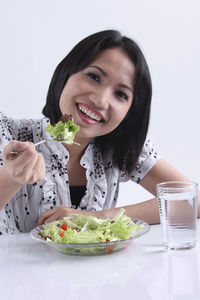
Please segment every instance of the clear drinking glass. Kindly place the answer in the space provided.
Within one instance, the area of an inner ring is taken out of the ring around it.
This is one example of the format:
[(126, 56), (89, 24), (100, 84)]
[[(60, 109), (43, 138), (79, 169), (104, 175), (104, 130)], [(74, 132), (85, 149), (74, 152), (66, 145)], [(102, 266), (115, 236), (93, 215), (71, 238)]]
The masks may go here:
[(198, 184), (194, 182), (180, 181), (171, 181), (167, 182), (164, 182), (157, 185), (157, 193), (159, 208), (160, 217), (163, 233), (163, 246), (168, 249), (175, 250), (191, 248), (196, 245), (197, 237), (197, 215), (198, 193)]

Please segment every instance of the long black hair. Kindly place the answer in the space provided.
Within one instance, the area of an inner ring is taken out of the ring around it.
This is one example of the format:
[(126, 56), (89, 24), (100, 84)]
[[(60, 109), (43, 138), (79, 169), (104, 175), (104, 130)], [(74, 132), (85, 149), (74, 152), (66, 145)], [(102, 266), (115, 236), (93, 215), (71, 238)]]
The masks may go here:
[(132, 61), (135, 67), (135, 71), (133, 83), (133, 99), (132, 104), (125, 118), (116, 129), (106, 135), (97, 137), (94, 140), (97, 145), (100, 145), (104, 153), (108, 151), (112, 151), (114, 165), (120, 169), (130, 173), (134, 168), (143, 146), (147, 132), (149, 123), (151, 99), (152, 95), (152, 88), (151, 79), (147, 63), (142, 52), (137, 44), (131, 39), (125, 36), (122, 36), (117, 30), (105, 30), (91, 35), (79, 42), (71, 51), (59, 64), (55, 70), (48, 91), (46, 103), (42, 111), (45, 116), (50, 118), (51, 125), (59, 121), (61, 113), (59, 105), (60, 97), (64, 87), (68, 79), (71, 75), (80, 71), (87, 67), (95, 58), (103, 50), (117, 47), (122, 49)]

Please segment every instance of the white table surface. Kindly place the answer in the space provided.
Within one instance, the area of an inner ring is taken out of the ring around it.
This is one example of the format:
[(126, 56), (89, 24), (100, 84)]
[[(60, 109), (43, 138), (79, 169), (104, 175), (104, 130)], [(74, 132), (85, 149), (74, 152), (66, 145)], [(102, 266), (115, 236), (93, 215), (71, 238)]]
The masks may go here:
[(127, 300), (132, 299), (143, 300), (187, 300), (200, 300), (200, 244), (194, 248), (189, 250), (175, 251), (164, 251), (161, 245), (161, 229), (160, 225), (153, 225), (147, 234), (134, 240), (132, 244), (124, 250), (111, 254), (99, 256), (71, 256), (60, 253), (51, 248), (47, 245), (32, 239), (29, 234), (24, 234), (0, 236), (0, 300), (21, 300), (25, 299), (44, 300), (48, 299), (93, 300), (102, 299)]

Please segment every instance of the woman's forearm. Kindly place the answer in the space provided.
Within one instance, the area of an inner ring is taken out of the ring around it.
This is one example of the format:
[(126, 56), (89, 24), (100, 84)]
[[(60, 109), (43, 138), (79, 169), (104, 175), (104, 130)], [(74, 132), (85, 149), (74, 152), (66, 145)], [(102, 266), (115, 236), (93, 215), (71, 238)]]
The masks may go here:
[[(154, 199), (149, 200), (139, 203), (131, 205), (126, 206), (122, 207), (126, 210), (125, 214), (130, 217), (133, 218), (137, 218), (145, 221), (150, 224), (156, 224), (160, 223), (160, 219), (158, 206), (158, 202), (157, 198), (152, 198)], [(117, 207), (119, 208), (115, 208), (101, 211), (95, 212), (99, 217), (113, 217), (121, 207)], [(197, 217), (200, 218), (200, 190), (198, 193), (198, 206)]]
[(16, 183), (10, 180), (6, 173), (4, 169), (4, 167), (0, 167), (0, 210), (8, 203), (21, 187), (22, 185), (18, 183)]
[[(153, 199), (145, 201), (144, 202), (126, 206), (122, 207), (126, 210), (125, 214), (130, 217), (133, 218), (137, 218), (145, 221), (150, 224), (156, 224), (160, 223), (160, 220), (158, 206), (158, 202), (157, 198), (153, 198)], [(96, 212), (94, 214), (99, 215), (97, 216), (107, 218), (109, 217), (113, 217), (121, 207), (117, 207), (117, 208), (110, 209)]]

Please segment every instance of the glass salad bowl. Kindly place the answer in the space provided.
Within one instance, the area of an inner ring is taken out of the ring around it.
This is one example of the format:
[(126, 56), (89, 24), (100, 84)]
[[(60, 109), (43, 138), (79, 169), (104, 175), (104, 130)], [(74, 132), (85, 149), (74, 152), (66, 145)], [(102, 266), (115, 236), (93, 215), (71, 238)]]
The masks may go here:
[(88, 256), (97, 255), (108, 254), (121, 250), (125, 248), (132, 243), (133, 239), (134, 239), (143, 235), (148, 232), (150, 228), (149, 224), (141, 220), (137, 219), (132, 219), (132, 220), (135, 224), (140, 225), (139, 229), (138, 229), (133, 233), (129, 239), (119, 240), (107, 242), (99, 243), (68, 243), (54, 242), (50, 240), (46, 240), (42, 237), (40, 233), (44, 229), (44, 225), (41, 225), (35, 228), (31, 231), (31, 237), (37, 241), (42, 242), (52, 247), (56, 250), (65, 254), (72, 255), (83, 255)]

